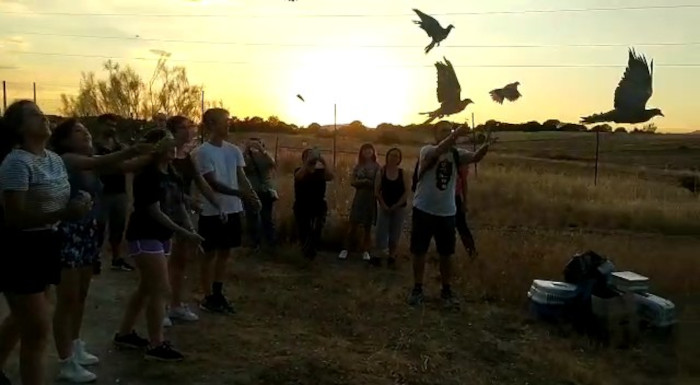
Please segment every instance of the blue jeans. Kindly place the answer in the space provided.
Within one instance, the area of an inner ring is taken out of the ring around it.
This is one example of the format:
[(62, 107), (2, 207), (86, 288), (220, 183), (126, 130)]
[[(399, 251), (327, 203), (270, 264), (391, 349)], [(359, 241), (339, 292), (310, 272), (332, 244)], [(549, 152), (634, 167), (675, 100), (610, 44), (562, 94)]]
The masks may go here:
[(397, 246), (399, 242), (403, 228), (404, 221), (407, 213), (407, 207), (402, 207), (390, 212), (389, 212), (379, 208), (378, 213), (375, 231), (376, 231), (375, 240), (376, 244), (376, 248), (382, 251), (388, 248), (394, 250)]
[(275, 228), (273, 216), (274, 199), (268, 194), (261, 192), (257, 192), (259, 198), (261, 202), (261, 209), (259, 213), (254, 212), (248, 207), (246, 207), (246, 211), (247, 231), (255, 247), (260, 246), (263, 238), (268, 245), (275, 245)]

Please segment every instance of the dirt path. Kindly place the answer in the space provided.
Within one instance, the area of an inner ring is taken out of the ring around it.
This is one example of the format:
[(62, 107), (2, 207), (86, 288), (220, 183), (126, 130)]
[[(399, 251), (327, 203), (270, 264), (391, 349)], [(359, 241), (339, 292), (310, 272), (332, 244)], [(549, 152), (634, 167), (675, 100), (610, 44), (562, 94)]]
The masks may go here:
[[(565, 330), (550, 330), (528, 321), (518, 309), (508, 310), (467, 299), (460, 313), (444, 313), (435, 300), (439, 289), (434, 268), (430, 270), (426, 286), (428, 301), (422, 309), (412, 309), (404, 304), (409, 282), (409, 267), (404, 261), (399, 272), (369, 267), (360, 262), (357, 256), (347, 262), (338, 262), (333, 255), (323, 255), (310, 266), (282, 251), (278, 256), (242, 256), (237, 259), (226, 288), (239, 310), (238, 314), (228, 317), (203, 314), (199, 323), (178, 325), (167, 331), (167, 336), (188, 356), (185, 362), (169, 364), (145, 362), (139, 353), (113, 350), (111, 340), (120, 318), (125, 300), (136, 282), (136, 274), (106, 271), (94, 281), (86, 314), (84, 338), (102, 361), (96, 369), (100, 384), (140, 385), (180, 384), (203, 385), (236, 384), (526, 384), (592, 384), (596, 383), (639, 384), (677, 383), (658, 380), (678, 375), (676, 356), (663, 358), (664, 351), (620, 353), (596, 350), (583, 339), (573, 337)], [(619, 377), (619, 366), (630, 356), (650, 368), (627, 364), (629, 380), (603, 382)], [(7, 370), (13, 379), (17, 378), (16, 359)], [(51, 345), (51, 373), (55, 373), (55, 352)]]

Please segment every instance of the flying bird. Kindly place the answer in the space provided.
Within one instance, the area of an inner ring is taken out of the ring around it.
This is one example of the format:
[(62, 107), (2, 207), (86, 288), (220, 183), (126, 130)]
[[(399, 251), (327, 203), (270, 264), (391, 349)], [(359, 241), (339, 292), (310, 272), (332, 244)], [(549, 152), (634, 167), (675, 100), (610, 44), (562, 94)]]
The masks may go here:
[(445, 40), (454, 26), (450, 24), (447, 28), (443, 28), (436, 19), (424, 13), (417, 9), (412, 9), (419, 17), (421, 21), (414, 21), (414, 23), (419, 24), (422, 29), (432, 38), (432, 42), (424, 49), (426, 54), (437, 45), (438, 47), (442, 41)]
[(614, 109), (608, 112), (595, 114), (581, 118), (581, 123), (586, 124), (609, 122), (634, 124), (646, 122), (656, 116), (664, 116), (661, 110), (657, 108), (650, 109), (646, 109), (646, 104), (652, 95), (653, 59), (649, 65), (646, 58), (642, 55), (638, 54), (632, 49), (629, 49), (628, 65), (614, 93)]
[(507, 101), (513, 102), (517, 100), (522, 96), (517, 87), (521, 84), (517, 81), (509, 84), (502, 88), (490, 91), (491, 98), (496, 102), (503, 105), (504, 100), (509, 100)]
[(305, 102), (304, 98), (299, 94), (297, 94), (296, 97), (302, 101)]
[(444, 58), (445, 63), (436, 62), (435, 66), (437, 70), (437, 98), (441, 105), (437, 110), (430, 112), (423, 112), (422, 115), (429, 115), (429, 119), (423, 123), (428, 124), (438, 118), (458, 113), (464, 110), (468, 105), (474, 102), (470, 99), (461, 100), (461, 87), (457, 78), (453, 67), (450, 61)]

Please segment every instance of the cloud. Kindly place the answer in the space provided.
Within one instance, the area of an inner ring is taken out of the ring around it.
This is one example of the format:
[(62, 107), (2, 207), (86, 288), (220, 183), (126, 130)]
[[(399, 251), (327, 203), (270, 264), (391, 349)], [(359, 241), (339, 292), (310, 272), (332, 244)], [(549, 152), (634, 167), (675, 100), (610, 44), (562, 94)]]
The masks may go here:
[(0, 64), (0, 70), (16, 70), (20, 68), (19, 66), (11, 64)]
[(30, 43), (22, 36), (9, 36), (7, 37), (0, 37), (0, 50), (26, 51), (30, 47)]

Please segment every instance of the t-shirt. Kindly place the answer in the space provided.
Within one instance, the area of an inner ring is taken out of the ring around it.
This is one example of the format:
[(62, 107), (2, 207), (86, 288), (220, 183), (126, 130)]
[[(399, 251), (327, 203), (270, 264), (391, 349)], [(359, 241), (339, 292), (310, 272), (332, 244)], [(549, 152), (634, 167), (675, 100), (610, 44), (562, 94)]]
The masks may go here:
[(274, 167), (274, 164), (268, 156), (259, 152), (251, 152), (249, 151), (244, 154), (246, 166), (245, 167), (245, 172), (250, 182), (253, 189), (257, 192), (262, 192), (274, 188), (271, 177), (271, 174)]
[[(71, 190), (67, 173), (64, 163), (60, 156), (49, 150), (45, 150), (43, 155), (36, 155), (21, 149), (15, 149), (6, 156), (0, 167), (0, 190), (4, 192), (9, 191), (26, 192), (26, 209), (38, 214), (49, 214), (64, 209), (68, 203)], [(48, 229), (57, 225), (56, 223), (25, 230), (41, 230)]]
[[(301, 180), (294, 179), (294, 190), (295, 198), (294, 207), (295, 209), (312, 211), (317, 210), (323, 210), (326, 206), (325, 196), (327, 183), (324, 169), (315, 169), (312, 173), (308, 174)], [(297, 168), (294, 172), (295, 175), (300, 168)]]
[[(233, 189), (238, 190), (239, 186), (237, 173), (237, 169), (246, 165), (241, 151), (238, 147), (231, 143), (224, 141), (220, 147), (207, 142), (198, 147), (195, 153), (199, 173), (203, 175), (213, 172), (215, 180)], [(240, 197), (222, 194), (215, 192), (219, 201), (222, 210), (227, 214), (242, 212), (244, 208)], [(214, 216), (219, 214), (217, 208), (208, 201), (204, 201), (201, 215), (206, 216)]]
[(152, 239), (163, 241), (170, 239), (174, 232), (161, 224), (151, 216), (148, 208), (155, 203), (159, 203), (161, 211), (175, 221), (179, 211), (179, 205), (183, 202), (182, 185), (181, 179), (172, 172), (164, 173), (154, 166), (148, 166), (134, 177), (133, 186), (133, 208), (126, 233), (126, 239), (130, 241)]
[[(418, 181), (416, 187), (413, 200), (413, 207), (432, 215), (441, 216), (452, 216), (456, 214), (455, 194), (456, 190), (457, 173), (459, 166), (454, 164), (454, 155), (449, 151), (440, 156), (435, 165), (426, 171)], [(461, 165), (466, 164), (473, 154), (472, 152), (459, 148), (461, 149), (457, 149)], [(419, 158), (422, 163), (427, 155), (436, 149), (437, 145), (428, 145), (421, 148)]]
[[(126, 178), (124, 173), (120, 172), (113, 173), (107, 173), (99, 175), (103, 185), (103, 193), (108, 195), (125, 194), (126, 192)], [(123, 146), (116, 142), (114, 149), (109, 149), (103, 146), (99, 145), (96, 148), (96, 155), (106, 155), (123, 150)]]

